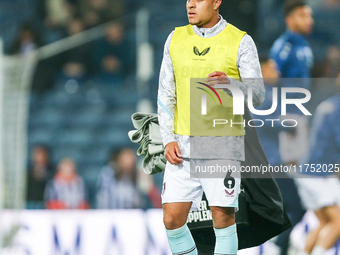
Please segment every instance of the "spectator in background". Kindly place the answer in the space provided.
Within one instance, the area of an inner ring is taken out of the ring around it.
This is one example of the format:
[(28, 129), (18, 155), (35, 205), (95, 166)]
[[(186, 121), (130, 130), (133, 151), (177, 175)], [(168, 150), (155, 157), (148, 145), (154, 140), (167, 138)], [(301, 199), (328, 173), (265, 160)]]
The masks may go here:
[(101, 171), (97, 183), (97, 192), (96, 197), (98, 209), (121, 209), (140, 208), (142, 205), (141, 200), (141, 196), (137, 188), (137, 180), (136, 157), (134, 151), (129, 148), (123, 148), (112, 153), (110, 161)]
[[(53, 86), (55, 73), (61, 68), (59, 57), (56, 56), (48, 59), (44, 59), (39, 61), (33, 76), (32, 89), (35, 91), (42, 92), (52, 87)], [(40, 35), (37, 31), (37, 29), (29, 23), (24, 23), (21, 28), (16, 38), (11, 46), (9, 54), (17, 54), (24, 55), (31, 52), (35, 50), (43, 45)]]
[(151, 176), (147, 175), (137, 170), (137, 160), (135, 152), (130, 148), (122, 148), (112, 153), (110, 161), (102, 170), (97, 181), (97, 209), (119, 209), (142, 208), (147, 208), (152, 207), (157, 208), (161, 208), (161, 200), (160, 193)]
[(111, 85), (115, 84), (119, 85), (123, 81), (122, 76), (121, 70), (122, 66), (120, 61), (116, 56), (112, 55), (107, 55), (109, 56), (105, 56), (102, 60), (101, 66), (101, 70), (96, 74), (94, 78), (95, 82), (100, 84), (103, 85)]
[(62, 72), (60, 76), (57, 79), (56, 83), (59, 84), (64, 84), (64, 82), (70, 79), (78, 80), (76, 81), (79, 82), (83, 82), (85, 78), (86, 72), (86, 70), (83, 64), (79, 62), (74, 62), (70, 61), (70, 62), (65, 63), (62, 68)]
[(43, 37), (42, 37), (44, 44), (47, 44), (55, 42), (61, 39), (66, 36), (65, 29), (67, 25), (75, 14), (76, 12), (76, 5), (70, 0), (36, 0), (35, 3), (36, 8), (35, 15), (37, 19), (37, 24), (39, 24)]
[(60, 28), (64, 28), (70, 21), (75, 14), (76, 10), (76, 7), (72, 1), (68, 0), (37, 0), (36, 3), (37, 8), (36, 11), (37, 14), (46, 27)]
[(125, 33), (124, 29), (122, 25), (118, 23), (112, 23), (108, 26), (106, 36), (96, 41), (94, 47), (93, 61), (96, 68), (96, 70), (100, 71), (102, 66), (103, 60), (109, 57), (117, 59), (120, 63), (120, 67), (119, 71), (121, 75), (127, 75), (128, 71), (132, 69), (133, 64), (131, 52), (133, 51), (125, 37)]
[(88, 209), (89, 205), (86, 198), (86, 188), (83, 179), (77, 174), (75, 162), (70, 158), (65, 158), (59, 163), (58, 167), (57, 172), (53, 179), (47, 185), (45, 191), (45, 200), (47, 209)]
[[(66, 62), (70, 62), (82, 64), (86, 70), (89, 70), (91, 63), (88, 61), (92, 58), (90, 57), (91, 51), (91, 45), (87, 43), (69, 50), (64, 54), (65, 56)], [(78, 34), (84, 31), (85, 30), (85, 26), (82, 20), (78, 18), (75, 18), (70, 21), (67, 26), (67, 32), (68, 36), (73, 36)]]
[(28, 23), (24, 23), (21, 28), (19, 33), (17, 37), (14, 41), (12, 45), (12, 49), (10, 51), (11, 54), (19, 54), (23, 55), (33, 51), (42, 45), (41, 40), (39, 35), (35, 30), (32, 25)]
[[(66, 36), (66, 27), (76, 12), (75, 5), (71, 0), (35, 0), (35, 23), (38, 27), (41, 34), (43, 45), (47, 45), (58, 41), (62, 39)], [(56, 76), (61, 70), (63, 63), (63, 54), (58, 54), (48, 58), (39, 60), (36, 72), (34, 74), (32, 89), (37, 92), (42, 93), (49, 89), (53, 88)]]
[(124, 12), (123, 4), (121, 0), (83, 0), (78, 2), (78, 6), (81, 15), (86, 24), (87, 27), (91, 27), (107, 22), (111, 21), (122, 16)]
[[(91, 67), (90, 57), (91, 51), (91, 44), (84, 44), (82, 45), (71, 49), (63, 53), (64, 62), (61, 73), (57, 79), (57, 84), (64, 84), (67, 80), (71, 79), (75, 79), (79, 83), (83, 82), (86, 77), (86, 75), (89, 71)], [(85, 27), (81, 19), (72, 19), (68, 24), (67, 31), (68, 36), (76, 35), (84, 31)]]
[(27, 201), (26, 205), (27, 209), (44, 209), (44, 192), (46, 184), (52, 175), (53, 169), (49, 162), (49, 154), (48, 150), (45, 146), (39, 145), (32, 149), (31, 160), (32, 161), (27, 175), (27, 182), (26, 201)]

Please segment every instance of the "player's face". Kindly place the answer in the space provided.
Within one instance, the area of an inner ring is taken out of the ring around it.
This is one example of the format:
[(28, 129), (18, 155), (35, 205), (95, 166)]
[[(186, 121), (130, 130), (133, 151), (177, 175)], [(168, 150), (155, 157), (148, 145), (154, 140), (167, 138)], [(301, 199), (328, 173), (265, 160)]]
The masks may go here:
[(186, 6), (188, 18), (190, 24), (195, 25), (199, 27), (208, 28), (213, 26), (217, 23), (218, 19), (218, 9), (221, 3), (221, 0), (187, 0)]
[(303, 6), (295, 9), (292, 13), (288, 18), (291, 19), (292, 26), (293, 26), (295, 31), (301, 34), (307, 34), (311, 33), (314, 22), (314, 20), (312, 16), (312, 9), (308, 6)]

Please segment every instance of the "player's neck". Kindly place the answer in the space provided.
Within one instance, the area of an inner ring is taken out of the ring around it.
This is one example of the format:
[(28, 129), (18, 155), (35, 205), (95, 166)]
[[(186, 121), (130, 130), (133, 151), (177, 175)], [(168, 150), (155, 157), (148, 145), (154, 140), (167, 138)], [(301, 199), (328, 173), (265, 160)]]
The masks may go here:
[(289, 31), (294, 34), (297, 35), (303, 35), (301, 36), (305, 35), (295, 27), (293, 26), (287, 26), (288, 31)]
[(198, 26), (196, 27), (203, 28), (211, 28), (215, 26), (220, 20), (219, 16), (217, 15), (215, 16), (207, 23), (200, 26)]

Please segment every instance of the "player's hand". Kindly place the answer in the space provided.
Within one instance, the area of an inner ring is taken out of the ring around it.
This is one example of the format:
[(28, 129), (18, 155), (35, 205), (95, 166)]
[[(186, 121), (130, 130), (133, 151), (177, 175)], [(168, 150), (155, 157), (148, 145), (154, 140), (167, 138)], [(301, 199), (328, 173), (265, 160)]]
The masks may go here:
[(230, 80), (228, 76), (223, 72), (217, 71), (214, 72), (209, 74), (207, 80), (205, 81), (209, 82), (209, 85), (222, 84), (230, 84)]
[(165, 148), (165, 156), (168, 161), (172, 164), (176, 164), (177, 165), (182, 163), (183, 161), (181, 153), (177, 142), (171, 142), (167, 144)]

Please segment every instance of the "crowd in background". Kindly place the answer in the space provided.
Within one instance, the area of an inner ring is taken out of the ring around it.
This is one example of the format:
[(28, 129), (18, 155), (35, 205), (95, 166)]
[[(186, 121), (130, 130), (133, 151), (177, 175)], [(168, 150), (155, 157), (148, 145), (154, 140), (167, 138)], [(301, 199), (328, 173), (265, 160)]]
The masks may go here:
[(107, 29), (105, 37), (74, 48), (62, 53), (43, 60), (39, 62), (33, 83), (33, 89), (40, 92), (65, 83), (65, 80), (74, 79), (80, 84), (90, 79), (95, 82), (113, 85), (120, 85), (127, 76), (133, 74), (135, 67), (133, 44), (126, 36), (123, 22), (119, 22), (119, 20), (125, 13), (125, 8), (126, 2), (119, 0), (88, 0), (84, 1), (70, 0), (63, 0), (59, 1), (51, 0), (38, 0), (34, 2), (35, 10), (34, 18), (23, 22), (18, 27), (15, 35), (11, 43), (6, 45), (6, 52), (9, 54), (25, 54), (40, 47), (80, 33), (87, 29), (112, 21), (118, 21), (110, 24)]
[[(77, 171), (77, 166), (75, 161), (71, 158), (63, 158), (55, 168), (51, 163), (49, 150), (46, 146), (38, 145), (32, 149), (29, 169), (28, 172), (26, 197), (28, 209), (88, 209), (91, 207), (88, 196), (88, 190), (84, 181)], [(160, 194), (159, 190), (151, 176), (143, 174), (138, 167), (138, 163), (136, 154), (132, 148), (120, 148), (114, 150), (110, 156), (108, 163), (99, 171), (97, 182), (95, 200), (92, 207), (99, 209), (106, 209), (161, 208), (161, 203)]]
[[(118, 19), (143, 7), (143, 1), (131, 0), (32, 0), (34, 6), (32, 18), (21, 22), (5, 49), (7, 54), (25, 54), (40, 47), (80, 33), (86, 30), (111, 21), (104, 37), (72, 49), (39, 62), (33, 79), (32, 88), (34, 92), (43, 93), (57, 87), (63, 87), (71, 79), (81, 85), (89, 81), (102, 86), (115, 86), (121, 88), (132, 84), (124, 82), (135, 76), (136, 68), (135, 40), (126, 24)], [(160, 197), (159, 182), (141, 172), (138, 160), (132, 148), (116, 148), (111, 154), (106, 166), (98, 166), (97, 185), (93, 201), (90, 201), (86, 183), (77, 172), (77, 163), (74, 159), (67, 157), (53, 164), (49, 158), (53, 151), (42, 145), (38, 145), (32, 148), (28, 172), (27, 193), (27, 208), (33, 209), (46, 208), (52, 209), (99, 208), (103, 209), (126, 208), (145, 208), (160, 207)], [(285, 27), (282, 11), (283, 0), (230, 0), (223, 3), (221, 13), (226, 20), (246, 31), (253, 37), (261, 54), (267, 55), (274, 40), (284, 31)], [(315, 59), (311, 77), (323, 77), (334, 78), (338, 76), (340, 68), (340, 32), (331, 29), (340, 25), (340, 0), (309, 0), (315, 15), (315, 28), (309, 38)], [(311, 102), (310, 108), (315, 109), (318, 104), (336, 91), (334, 84), (328, 84), (316, 79), (312, 85), (312, 95), (316, 95), (316, 100)], [(158, 71), (160, 64), (156, 54), (162, 55), (162, 48), (156, 53), (154, 82), (151, 86), (153, 90), (157, 89)], [(185, 1), (174, 1), (174, 4), (180, 3), (185, 9)], [(153, 4), (167, 4), (160, 0), (152, 3)], [(161, 17), (163, 13), (151, 13)], [(183, 20), (187, 19), (183, 10)], [(161, 39), (163, 45), (166, 38)], [(163, 31), (168, 34), (172, 31)]]
[[(127, 30), (125, 22), (113, 22), (108, 29), (105, 37), (75, 48), (40, 62), (33, 83), (33, 89), (43, 91), (63, 82), (67, 79), (74, 78), (80, 83), (90, 79), (100, 83), (111, 84), (120, 84), (128, 77), (134, 74), (136, 69), (135, 38), (126, 34)], [(101, 24), (121, 18), (143, 7), (143, 3), (135, 0), (40, 0), (31, 0), (34, 4), (33, 13), (30, 19), (21, 22), (16, 28), (14, 33), (5, 45), (7, 54), (21, 54), (70, 36), (75, 35), (87, 29), (95, 27)], [(284, 0), (273, 0), (269, 1), (263, 0), (230, 0), (222, 5), (220, 13), (229, 21), (252, 36), (255, 40), (260, 53), (268, 53), (273, 42), (282, 32), (285, 28), (282, 7)], [(317, 21), (313, 32), (309, 38), (314, 51), (315, 63), (313, 70), (313, 77), (334, 77), (334, 70), (340, 63), (339, 49), (340, 39), (340, 32), (336, 31), (336, 26), (340, 21), (340, 4), (338, 0), (307, 0), (312, 7)], [(174, 1), (174, 5), (181, 4), (181, 1)], [(152, 15), (162, 16), (156, 11)], [(184, 11), (182, 20), (186, 19)]]

